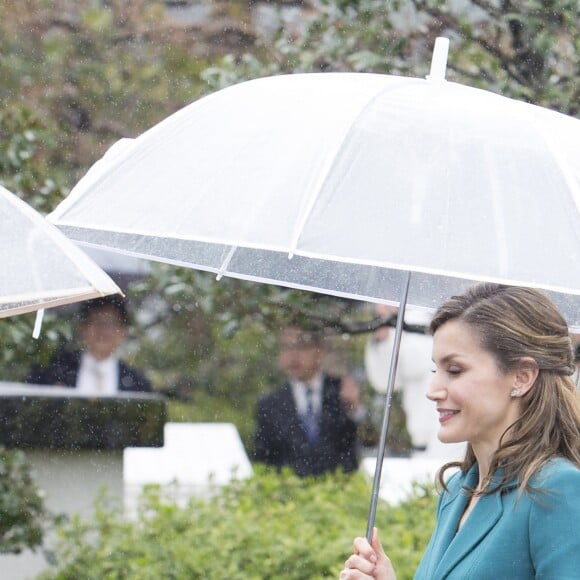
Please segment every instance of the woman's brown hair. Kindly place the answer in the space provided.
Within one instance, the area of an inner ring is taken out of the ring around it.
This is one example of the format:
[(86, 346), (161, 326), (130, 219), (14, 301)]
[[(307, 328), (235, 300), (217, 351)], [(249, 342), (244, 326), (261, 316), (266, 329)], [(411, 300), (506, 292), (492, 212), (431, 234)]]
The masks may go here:
[[(493, 355), (500, 370), (505, 373), (515, 369), (523, 357), (531, 357), (536, 361), (539, 373), (534, 385), (521, 399), (522, 414), (504, 433), (490, 463), (490, 477), (501, 467), (501, 477), (493, 489), (488, 485), (484, 493), (492, 493), (516, 481), (521, 491), (530, 490), (530, 479), (553, 457), (564, 457), (580, 468), (580, 408), (579, 395), (571, 378), (574, 371), (574, 355), (566, 322), (556, 307), (546, 295), (533, 289), (488, 283), (475, 285), (463, 295), (450, 298), (435, 313), (430, 326), (432, 335), (449, 320), (460, 320), (469, 325), (479, 334), (483, 348)], [(444, 472), (451, 467), (459, 467), (465, 474), (476, 460), (472, 447), (468, 445), (464, 460), (446, 463), (439, 472), (439, 482), (445, 489)]]

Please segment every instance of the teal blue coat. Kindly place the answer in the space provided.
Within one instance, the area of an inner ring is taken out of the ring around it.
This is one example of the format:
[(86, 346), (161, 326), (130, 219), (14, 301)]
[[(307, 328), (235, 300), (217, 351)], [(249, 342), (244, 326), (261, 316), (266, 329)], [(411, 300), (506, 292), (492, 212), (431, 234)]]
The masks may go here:
[(503, 492), (481, 497), (458, 533), (457, 527), (469, 499), (462, 490), (462, 486), (475, 487), (478, 480), (478, 465), (474, 465), (465, 475), (458, 473), (449, 478), (448, 490), (439, 497), (436, 527), (415, 576), (416, 580), (464, 579), (477, 580), (517, 580), (532, 579), (553, 580), (580, 579), (580, 470), (567, 460), (554, 458), (533, 479), (533, 486), (544, 492), (519, 495), (515, 484)]

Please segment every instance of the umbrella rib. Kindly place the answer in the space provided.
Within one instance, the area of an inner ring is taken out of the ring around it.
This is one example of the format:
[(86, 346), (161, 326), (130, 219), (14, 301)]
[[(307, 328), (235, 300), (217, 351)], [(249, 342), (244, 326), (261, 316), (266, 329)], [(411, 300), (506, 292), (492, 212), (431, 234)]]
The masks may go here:
[(232, 246), (228, 252), (228, 253), (222, 264), (219, 269), (216, 276), (216, 280), (221, 280), (229, 265), (235, 253), (239, 246)]
[[(506, 225), (501, 208), (501, 203), (500, 186), (498, 182), (494, 171), (489, 171), (490, 185), (490, 194), (492, 205), (492, 209), (496, 226), (497, 241), (499, 268), (502, 275), (507, 275), (508, 264), (507, 247)], [(488, 147), (484, 147), (484, 159), (488, 167), (492, 167), (490, 152)]]

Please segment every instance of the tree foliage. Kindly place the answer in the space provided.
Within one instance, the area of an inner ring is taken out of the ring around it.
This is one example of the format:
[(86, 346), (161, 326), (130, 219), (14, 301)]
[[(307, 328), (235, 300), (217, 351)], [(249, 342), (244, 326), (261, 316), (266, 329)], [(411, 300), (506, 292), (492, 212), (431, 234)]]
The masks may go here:
[(281, 29), (269, 50), (255, 53), (266, 57), (245, 54), (242, 58), (231, 55), (223, 60), (220, 67), (212, 67), (205, 74), (215, 88), (264, 74), (331, 71), (362, 71), (423, 77), (428, 73), (435, 37), (448, 36), (451, 42), (448, 66), (448, 79), (538, 104), (575, 116), (579, 111), (580, 36), (578, 32), (580, 9), (575, 0), (527, 1), (518, 2), (508, 1), (466, 0), (462, 2), (449, 2), (441, 0), (421, 0), (385, 2), (378, 0), (322, 0), (320, 13), (299, 36)]
[(133, 136), (200, 95), (202, 86), (198, 73), (207, 66), (207, 59), (195, 49), (198, 39), (172, 24), (165, 16), (163, 1), (140, 1), (96, 3), (91, 0), (72, 2), (65, 0), (24, 0), (14, 6), (0, 5), (1, 49), (9, 57), (0, 61), (0, 71), (6, 80), (0, 93), (29, 106), (49, 124), (58, 146), (51, 154), (52, 165), (66, 169), (69, 187), (105, 149), (120, 137)]

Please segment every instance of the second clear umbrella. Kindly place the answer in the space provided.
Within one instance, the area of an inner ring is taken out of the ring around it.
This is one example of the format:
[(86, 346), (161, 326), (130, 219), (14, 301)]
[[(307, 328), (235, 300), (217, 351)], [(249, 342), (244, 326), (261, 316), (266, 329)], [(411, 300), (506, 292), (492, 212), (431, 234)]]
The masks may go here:
[(2, 248), (0, 288), (0, 317), (15, 315), (121, 292), (113, 280), (57, 229), (27, 204), (5, 188), (0, 185), (0, 244)]

